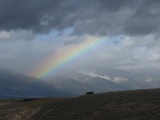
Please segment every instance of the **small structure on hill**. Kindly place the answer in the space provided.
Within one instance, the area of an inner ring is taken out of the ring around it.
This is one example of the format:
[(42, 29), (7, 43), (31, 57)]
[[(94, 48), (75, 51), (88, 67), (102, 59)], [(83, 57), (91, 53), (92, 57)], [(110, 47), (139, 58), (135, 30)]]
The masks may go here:
[(38, 98), (23, 98), (23, 101), (27, 102), (35, 100), (38, 100)]
[(95, 93), (92, 91), (88, 92), (87, 91), (86, 95), (90, 95)]

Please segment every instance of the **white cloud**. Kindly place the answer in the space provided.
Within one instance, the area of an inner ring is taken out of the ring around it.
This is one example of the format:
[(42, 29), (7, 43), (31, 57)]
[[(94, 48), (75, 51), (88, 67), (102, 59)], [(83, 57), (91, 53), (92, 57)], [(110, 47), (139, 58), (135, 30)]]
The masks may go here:
[(32, 31), (22, 30), (15, 30), (17, 31), (12, 30), (10, 31), (0, 31), (0, 42), (6, 42), (16, 40), (31, 40), (35, 38), (36, 37), (35, 34), (32, 33)]
[(146, 82), (152, 82), (153, 80), (153, 78), (151, 77), (146, 77), (145, 83)]
[(128, 78), (116, 76), (113, 76), (111, 77), (105, 74), (104, 75), (100, 75), (96, 73), (90, 72), (86, 73), (88, 72), (83, 72), (83, 74), (88, 75), (92, 77), (97, 77), (101, 78), (112, 81), (113, 82), (118, 83), (122, 83), (128, 81)]

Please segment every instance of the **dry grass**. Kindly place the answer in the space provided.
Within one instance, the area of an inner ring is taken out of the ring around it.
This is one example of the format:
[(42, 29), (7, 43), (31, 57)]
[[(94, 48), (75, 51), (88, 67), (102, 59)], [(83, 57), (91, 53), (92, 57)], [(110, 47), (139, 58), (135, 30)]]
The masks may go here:
[[(140, 90), (134, 91), (114, 92), (106, 93), (91, 95), (86, 95), (78, 97), (73, 98), (57, 99), (42, 99), (28, 102), (16, 101), (0, 101), (0, 120), (55, 120), (159, 120), (160, 118), (160, 89), (153, 89), (151, 90)], [(17, 107), (15, 109), (15, 106), (19, 106)]]
[(50, 102), (58, 101), (64, 99), (62, 98), (45, 98), (41, 99), (35, 100), (27, 102), (26, 102), (22, 100), (0, 100), (0, 120), (31, 120), (34, 115), (39, 111), (41, 105), (46, 104)]

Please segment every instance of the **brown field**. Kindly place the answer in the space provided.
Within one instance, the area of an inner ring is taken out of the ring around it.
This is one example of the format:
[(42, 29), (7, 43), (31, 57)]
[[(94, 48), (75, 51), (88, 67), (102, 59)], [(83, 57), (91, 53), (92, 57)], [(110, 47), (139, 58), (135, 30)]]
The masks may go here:
[(27, 102), (26, 102), (22, 100), (0, 100), (0, 120), (160, 120), (160, 89), (151, 89), (149, 90), (124, 91), (118, 92), (113, 92), (105, 93), (90, 95), (86, 95), (73, 98), (47, 98), (35, 100)]

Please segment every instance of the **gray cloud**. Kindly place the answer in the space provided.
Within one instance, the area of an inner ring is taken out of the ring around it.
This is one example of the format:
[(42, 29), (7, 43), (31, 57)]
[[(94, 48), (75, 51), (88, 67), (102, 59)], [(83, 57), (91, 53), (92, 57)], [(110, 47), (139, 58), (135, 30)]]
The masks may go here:
[(154, 33), (155, 34), (159, 33), (160, 29), (160, 10), (159, 5), (160, 7), (160, 1), (156, 0), (151, 1), (149, 0), (145, 0), (136, 10), (134, 14), (130, 17), (126, 23), (125, 30), (127, 32), (131, 34), (129, 35), (143, 35), (150, 34)]
[[(133, 37), (124, 36), (122, 40), (115, 44), (105, 44), (90, 50), (89, 52), (80, 56), (65, 66), (64, 65), (60, 71), (68, 71), (68, 69), (72, 68), (80, 71), (91, 67), (94, 71), (101, 68), (117, 68), (129, 71), (135, 71), (140, 73), (145, 70), (153, 71), (153, 68), (160, 69), (160, 40), (154, 40), (154, 35), (149, 35), (147, 36), (141, 36)], [(72, 41), (84, 41), (88, 39), (93, 38), (98, 39), (98, 36), (86, 36), (88, 35), (80, 36), (69, 36), (64, 34), (61, 36), (56, 36), (56, 41), (53, 40), (54, 35), (45, 35), (39, 39), (35, 38), (35, 39), (30, 41), (18, 40), (10, 42), (0, 42), (0, 65), (9, 69), (15, 71), (25, 74), (32, 75), (31, 73), (35, 71), (40, 68), (48, 62), (53, 57), (57, 55), (64, 55), (77, 46), (82, 43)], [(118, 40), (114, 36), (113, 39)], [(71, 44), (67, 42), (73, 43)]]
[(27, 30), (31, 30), (37, 33), (46, 33), (53, 29), (59, 30), (60, 31), (69, 27), (74, 27), (74, 33), (79, 34), (96, 34), (100, 35), (107, 34), (111, 35), (118, 34), (141, 35), (152, 34), (157, 34), (160, 29), (159, 20), (160, 22), (160, 10), (159, 6), (160, 2), (157, 0), (149, 1), (151, 0), (120, 0), (116, 1), (110, 0), (80, 0), (82, 1), (76, 0), (40, 0), (36, 1), (30, 0), (0, 0), (0, 30), (4, 31), (5, 30), (9, 31), (18, 29)]

